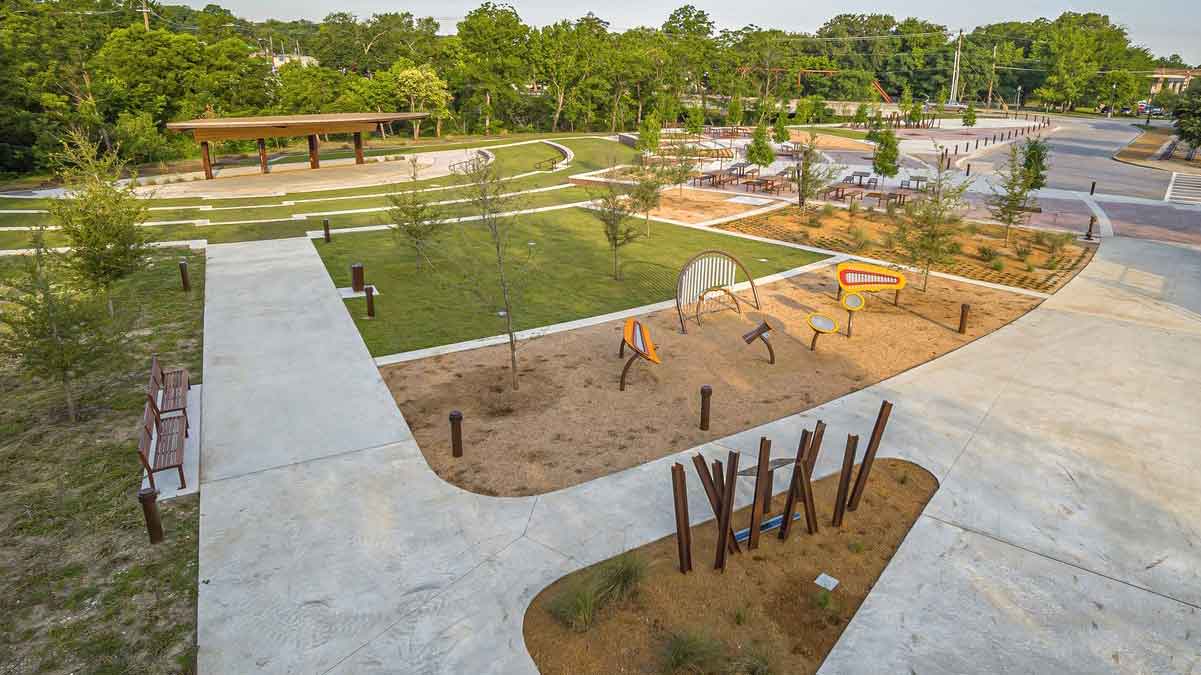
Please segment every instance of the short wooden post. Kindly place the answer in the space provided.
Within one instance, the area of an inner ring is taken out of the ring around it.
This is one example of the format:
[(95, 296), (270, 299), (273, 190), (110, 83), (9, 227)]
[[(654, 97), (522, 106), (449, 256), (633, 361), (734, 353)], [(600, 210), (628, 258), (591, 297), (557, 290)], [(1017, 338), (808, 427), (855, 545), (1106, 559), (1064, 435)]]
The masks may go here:
[[(739, 458), (739, 453), (730, 450), (727, 460), (726, 473), (723, 486), (722, 508), (718, 526), (718, 532), (730, 530), (731, 525), (733, 505), (736, 492), (737, 469)], [(724, 571), (725, 567), (727, 547), (718, 539), (716, 550), (715, 569)]]
[(362, 135), (362, 132), (354, 132), (353, 137), (355, 159), (355, 163), (360, 165), (365, 163)]
[[(686, 573), (692, 570), (691, 555), (690, 528), (686, 489), (686, 479), (683, 466), (677, 462), (672, 465), (671, 470), (677, 534), (677, 543), (680, 573)], [(725, 551), (719, 540), (718, 549)]]
[(706, 384), (702, 386), (700, 391), (701, 397), (700, 424), (700, 429), (707, 431), (710, 427), (710, 417), (711, 405), (712, 387)]
[(141, 504), (151, 545), (159, 543), (163, 540), (163, 531), (160, 517), (157, 506), (158, 491), (149, 487), (138, 490), (137, 496)]
[(188, 293), (191, 289), (190, 278), (187, 259), (181, 258), (178, 263), (182, 290)]
[(958, 332), (961, 334), (966, 334), (968, 317), (970, 310), (970, 304), (965, 303), (961, 305), (961, 309), (959, 321)]
[(352, 281), (351, 287), (353, 292), (362, 292), (365, 286), (363, 265), (360, 263), (356, 263), (351, 265)]
[(840, 527), (843, 521), (850, 484), (857, 448), (858, 436), (854, 435), (848, 435), (837, 491), (832, 526)]
[(259, 157), (260, 171), (263, 175), (269, 173), (269, 166), (266, 149), (265, 138), (257, 138), (256, 143)]
[(458, 458), (463, 456), (462, 431), (462, 422), (463, 416), (461, 412), (457, 410), (453, 410), (449, 415), (449, 419), (451, 431), (452, 457)]
[(847, 507), (847, 511), (855, 511), (862, 497), (871, 468), (890, 415), (892, 407), (891, 402), (884, 400), (881, 405), (864, 458), (861, 464)]
[(372, 318), (376, 316), (375, 312), (374, 297), (374, 287), (368, 284), (364, 289), (365, 295), (367, 317)]
[(201, 141), (200, 143), (202, 167), (205, 179), (210, 181), (214, 177), (211, 164), (210, 147), (208, 141)]
[(325, 243), (330, 243), (332, 240), (329, 218), (322, 219), (323, 235)]
[(766, 500), (771, 490), (770, 479), (768, 469), (770, 462), (770, 453), (771, 441), (766, 437), (761, 437), (758, 456), (758, 462), (755, 472), (755, 480), (754, 495), (749, 530), (748, 549), (752, 550), (758, 547), (760, 535), (760, 529), (766, 506)]

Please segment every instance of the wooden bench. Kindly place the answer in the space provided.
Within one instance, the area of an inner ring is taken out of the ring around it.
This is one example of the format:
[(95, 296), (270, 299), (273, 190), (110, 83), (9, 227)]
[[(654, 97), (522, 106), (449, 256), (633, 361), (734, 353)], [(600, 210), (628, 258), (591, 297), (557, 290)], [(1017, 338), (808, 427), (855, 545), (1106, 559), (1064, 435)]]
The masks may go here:
[(621, 374), (619, 384), (619, 390), (624, 391), (627, 374), (634, 361), (640, 358), (656, 364), (660, 364), (660, 359), (657, 354), (655, 346), (651, 339), (647, 330), (638, 320), (631, 318), (624, 323), (622, 343), (619, 348), (619, 357), (624, 357), (624, 350), (628, 345), (634, 353), (626, 363)]
[(183, 468), (186, 428), (186, 418), (178, 416), (163, 419), (157, 413), (148, 401), (144, 406), (138, 451), (141, 463), (148, 475), (151, 489), (157, 489), (154, 474), (159, 471), (174, 469), (178, 470), (181, 490), (186, 488), (186, 481)]
[(165, 415), (181, 411), (184, 424), (185, 437), (190, 427), (187, 415), (187, 396), (190, 385), (190, 376), (186, 369), (173, 369), (164, 371), (154, 354), (152, 358), (150, 373), (150, 379), (147, 386), (146, 394), (148, 402), (157, 418)]

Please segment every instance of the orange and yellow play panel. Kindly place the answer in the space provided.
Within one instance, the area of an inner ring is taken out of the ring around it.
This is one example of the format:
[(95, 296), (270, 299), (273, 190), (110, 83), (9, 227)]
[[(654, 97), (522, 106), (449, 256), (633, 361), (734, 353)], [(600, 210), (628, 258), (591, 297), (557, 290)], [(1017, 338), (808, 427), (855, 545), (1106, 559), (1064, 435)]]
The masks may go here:
[(844, 291), (859, 292), (873, 292), (887, 290), (902, 290), (906, 284), (906, 277), (898, 271), (884, 267), (856, 261), (847, 261), (836, 265), (838, 283)]
[(623, 337), (619, 352), (619, 357), (624, 357), (624, 350), (628, 345), (634, 353), (627, 362), (622, 371), (619, 383), (620, 390), (624, 391), (627, 374), (634, 361), (641, 358), (658, 365), (661, 361), (657, 354), (655, 346), (646, 328), (637, 319), (631, 318), (626, 320), (623, 329)]

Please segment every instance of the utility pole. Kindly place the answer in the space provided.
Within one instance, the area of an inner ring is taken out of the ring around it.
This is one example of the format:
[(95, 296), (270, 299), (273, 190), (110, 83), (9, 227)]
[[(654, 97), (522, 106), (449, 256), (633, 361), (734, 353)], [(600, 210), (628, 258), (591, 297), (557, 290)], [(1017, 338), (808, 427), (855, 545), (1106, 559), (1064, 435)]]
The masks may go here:
[(145, 30), (149, 32), (150, 28), (149, 17), (149, 11), (147, 3), (147, 0), (142, 0), (142, 5), (141, 12), (143, 16)]
[(987, 97), (987, 108), (991, 111), (992, 101), (992, 97), (995, 78), (997, 47), (994, 43), (992, 59), (992, 67), (991, 71)]
[(1021, 98), (1022, 86), (1019, 84), (1017, 88), (1016, 98), (1015, 99), (1016, 109), (1019, 110), (1021, 109)]
[(959, 95), (958, 96), (960, 73), (961, 52), (963, 40), (963, 32), (961, 28), (958, 35), (954, 61), (950, 95), (951, 103), (958, 103)]
[(1106, 118), (1112, 118), (1113, 112), (1113, 108), (1115, 104), (1116, 94), (1116, 82), (1112, 84), (1111, 97), (1107, 111)]

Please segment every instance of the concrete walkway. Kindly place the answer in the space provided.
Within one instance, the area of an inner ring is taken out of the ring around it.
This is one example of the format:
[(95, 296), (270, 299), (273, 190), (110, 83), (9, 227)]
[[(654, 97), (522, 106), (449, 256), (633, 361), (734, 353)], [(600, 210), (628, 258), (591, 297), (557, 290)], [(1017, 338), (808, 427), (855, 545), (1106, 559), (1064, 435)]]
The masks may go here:
[[(822, 672), (1196, 672), (1201, 646), (1201, 481), (1195, 472), (1201, 407), (1201, 251), (1116, 237), (1105, 242), (1096, 261), (1056, 296), (1018, 322), (936, 361), (829, 404), (701, 448), (707, 455), (754, 451), (759, 434), (771, 436), (782, 455), (818, 417), (827, 421), (831, 442), (848, 433), (867, 434), (881, 397), (897, 403), (882, 452), (919, 462), (940, 478), (941, 488), (831, 655)], [(691, 451), (540, 497), (501, 499), (468, 494), (443, 482), (428, 469), (307, 239), (211, 247), (208, 265), (200, 559), (199, 662), (202, 673), (293, 672), (532, 673), (520, 632), (525, 608), (537, 592), (560, 575), (673, 532), (668, 466)], [(692, 478), (690, 514), (702, 521), (709, 510)], [(817, 472), (833, 473), (837, 458), (826, 452)], [(742, 481), (739, 503), (749, 503), (749, 481)]]

